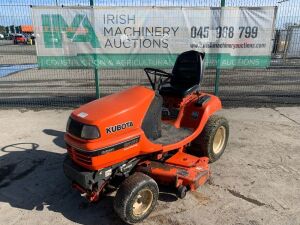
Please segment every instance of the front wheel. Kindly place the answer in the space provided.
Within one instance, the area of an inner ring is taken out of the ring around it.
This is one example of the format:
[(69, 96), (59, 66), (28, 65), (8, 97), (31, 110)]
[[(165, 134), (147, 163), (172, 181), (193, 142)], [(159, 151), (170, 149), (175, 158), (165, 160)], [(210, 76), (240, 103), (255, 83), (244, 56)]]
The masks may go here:
[(126, 179), (120, 186), (119, 190), (118, 190), (114, 200), (114, 207), (115, 211), (124, 222), (131, 224), (139, 222), (148, 217), (154, 208), (157, 202), (159, 191), (157, 183), (150, 177), (142, 173), (137, 172)]
[(224, 152), (226, 147), (229, 135), (229, 125), (227, 119), (223, 117), (215, 115), (212, 115), (208, 120), (203, 130), (197, 139), (197, 144), (199, 145), (200, 149), (201, 152), (208, 157), (210, 162), (214, 162), (219, 159)]

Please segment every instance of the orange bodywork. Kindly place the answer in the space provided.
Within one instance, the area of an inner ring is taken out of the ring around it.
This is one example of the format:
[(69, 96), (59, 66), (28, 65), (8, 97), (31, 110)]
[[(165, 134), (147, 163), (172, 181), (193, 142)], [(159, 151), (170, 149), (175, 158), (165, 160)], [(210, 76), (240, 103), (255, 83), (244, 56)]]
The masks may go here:
[[(221, 103), (218, 97), (212, 95), (201, 93), (194, 93), (182, 99), (169, 101), (170, 104), (176, 104), (179, 109), (178, 119), (165, 121), (172, 124), (177, 128), (182, 127), (193, 129), (193, 134), (178, 142), (167, 145), (156, 144), (150, 141), (145, 135), (141, 127), (143, 120), (152, 101), (155, 95), (154, 91), (148, 88), (140, 86), (136, 86), (126, 90), (91, 102), (79, 108), (72, 112), (70, 117), (84, 124), (98, 126), (100, 133), (100, 137), (93, 140), (84, 140), (74, 136), (69, 133), (65, 133), (65, 139), (68, 151), (73, 161), (86, 168), (92, 170), (98, 170), (124, 161), (139, 156), (148, 154), (157, 153), (158, 157), (162, 153), (177, 149), (182, 152), (186, 146), (190, 143), (200, 134), (206, 123), (209, 117), (221, 108)], [(114, 148), (118, 143), (129, 143), (120, 148), (102, 155), (90, 157), (81, 152), (93, 152), (102, 149)], [(107, 133), (107, 128), (122, 124), (132, 122), (132, 126), (117, 131), (112, 133)], [(200, 107), (194, 104), (201, 95), (210, 95), (210, 100)], [(198, 115), (196, 118), (192, 116), (195, 111)], [(169, 100), (164, 99), (164, 102)]]
[(21, 25), (20, 28), (21, 26), (21, 31), (24, 33), (33, 33), (33, 27), (30, 25)]
[(208, 157), (198, 157), (188, 154), (182, 152), (178, 152), (170, 158), (164, 162), (152, 161), (148, 160), (142, 163), (137, 169), (137, 170), (149, 175), (161, 184), (168, 185), (172, 184), (176, 189), (180, 186), (188, 186), (191, 190), (195, 190), (206, 182), (209, 176)]

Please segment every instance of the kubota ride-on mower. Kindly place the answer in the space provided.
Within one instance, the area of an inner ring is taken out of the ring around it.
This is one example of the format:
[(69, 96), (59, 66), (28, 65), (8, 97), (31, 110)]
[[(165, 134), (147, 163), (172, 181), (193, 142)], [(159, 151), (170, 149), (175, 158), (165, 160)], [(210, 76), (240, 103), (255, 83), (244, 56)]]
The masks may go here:
[(229, 132), (228, 122), (225, 118), (214, 115), (215, 112), (221, 109), (221, 103), (218, 97), (200, 92), (199, 85), (203, 75), (203, 64), (204, 54), (196, 51), (190, 51), (179, 54), (171, 74), (157, 69), (147, 68), (145, 70), (153, 90), (146, 87), (136, 86), (123, 91), (91, 102), (73, 111), (68, 121), (65, 137), (68, 153), (69, 153), (64, 162), (64, 173), (72, 182), (74, 187), (80, 191), (90, 201), (97, 201), (101, 194), (112, 187), (118, 188), (114, 201), (114, 209), (123, 221), (130, 223), (136, 223), (146, 218), (155, 207), (159, 193), (158, 184), (174, 187), (179, 198), (183, 198), (188, 190), (193, 191), (206, 182), (210, 176), (209, 163), (217, 160), (223, 153), (227, 143)]

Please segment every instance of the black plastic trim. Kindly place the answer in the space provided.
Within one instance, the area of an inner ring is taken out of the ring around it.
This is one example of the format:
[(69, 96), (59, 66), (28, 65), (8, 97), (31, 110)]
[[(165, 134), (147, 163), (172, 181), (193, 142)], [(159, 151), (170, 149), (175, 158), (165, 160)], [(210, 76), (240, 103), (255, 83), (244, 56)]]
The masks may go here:
[(207, 95), (205, 95), (201, 97), (196, 101), (195, 105), (197, 106), (201, 106), (200, 107), (204, 105), (207, 101), (209, 101), (211, 97)]
[(107, 153), (111, 152), (127, 147), (135, 144), (139, 142), (140, 138), (140, 136), (139, 136), (132, 139), (124, 141), (114, 145), (106, 147), (92, 151), (88, 151), (80, 149), (79, 149), (76, 147), (72, 146), (75, 151), (77, 151), (82, 154), (91, 157), (96, 156), (103, 155)]

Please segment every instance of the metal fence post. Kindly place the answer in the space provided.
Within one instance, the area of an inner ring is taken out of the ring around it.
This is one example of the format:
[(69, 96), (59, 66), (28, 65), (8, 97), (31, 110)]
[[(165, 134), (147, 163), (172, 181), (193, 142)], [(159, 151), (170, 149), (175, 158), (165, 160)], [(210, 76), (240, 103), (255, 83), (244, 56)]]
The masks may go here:
[[(219, 80), (221, 73), (221, 57), (219, 53), (217, 56), (217, 59), (216, 72), (215, 81), (215, 85), (214, 94), (217, 95), (219, 94)], [(220, 18), (220, 22), (221, 24), (222, 16), (222, 7), (226, 6), (225, 5), (225, 0), (221, 0), (221, 9)]]
[[(96, 98), (100, 98), (100, 94), (99, 83), (99, 71), (97, 67), (94, 68), (95, 84), (96, 94)], [(90, 0), (90, 6), (94, 6), (94, 0)], [(97, 57), (94, 57), (94, 61), (96, 58)]]

